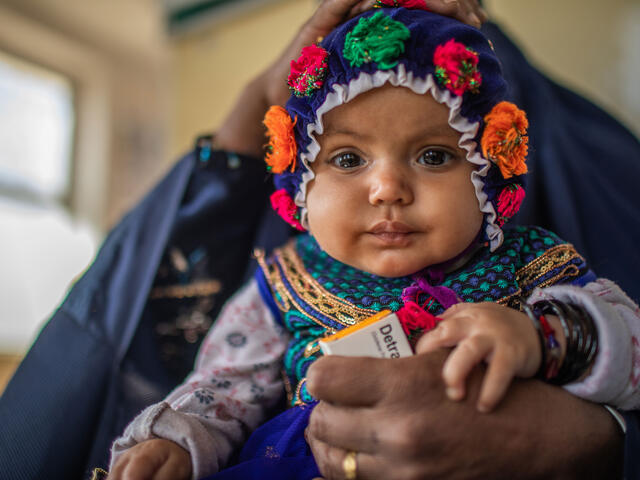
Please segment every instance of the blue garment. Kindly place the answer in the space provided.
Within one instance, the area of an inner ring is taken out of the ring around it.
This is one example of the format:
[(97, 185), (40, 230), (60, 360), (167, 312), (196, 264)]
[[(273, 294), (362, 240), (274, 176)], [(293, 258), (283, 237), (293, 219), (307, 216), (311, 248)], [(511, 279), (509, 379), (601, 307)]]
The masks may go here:
[(526, 178), (526, 198), (513, 222), (525, 225), (539, 225), (572, 242), (598, 276), (615, 280), (631, 298), (640, 304), (640, 283), (637, 277), (640, 266), (640, 205), (636, 182), (640, 177), (640, 143), (636, 137), (608, 114), (587, 100), (557, 84), (530, 65), (518, 48), (495, 24), (487, 23), (482, 27), (483, 33), (492, 41), (499, 58), (503, 61), (504, 76), (510, 88), (510, 99), (527, 112), (530, 125), (528, 132), (530, 145), (527, 161), (529, 172)]
[[(190, 349), (183, 364), (167, 368), (162, 360), (155, 324), (159, 321), (150, 309), (148, 296), (165, 250), (170, 245), (181, 245), (186, 250), (203, 244), (209, 252), (225, 252), (208, 269), (211, 276), (220, 280), (223, 288), (211, 298), (217, 311), (228, 296), (242, 284), (258, 226), (262, 219), (269, 188), (262, 163), (254, 158), (230, 156), (218, 151), (203, 161), (200, 148), (181, 159), (162, 181), (111, 231), (87, 273), (75, 284), (66, 299), (47, 324), (17, 370), (0, 399), (0, 478), (13, 480), (84, 478), (93, 467), (107, 468), (110, 445), (137, 413), (150, 404), (160, 401), (192, 368), (197, 345), (183, 342)], [(214, 224), (225, 225), (224, 229), (211, 229)]]
[(203, 480), (263, 479), (292, 480), (308, 480), (321, 476), (310, 449), (304, 438), (304, 431), (315, 403), (295, 407), (287, 410), (272, 419), (253, 432), (248, 441), (244, 445), (236, 464), (222, 471)]

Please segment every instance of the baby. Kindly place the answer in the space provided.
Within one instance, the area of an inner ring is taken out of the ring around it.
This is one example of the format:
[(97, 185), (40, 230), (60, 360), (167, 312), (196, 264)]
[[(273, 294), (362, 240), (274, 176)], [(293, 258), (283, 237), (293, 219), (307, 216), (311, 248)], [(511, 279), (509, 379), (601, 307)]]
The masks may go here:
[[(220, 471), (244, 442), (233, 464), (212, 478), (312, 478), (320, 475), (302, 434), (314, 402), (306, 387), (306, 370), (320, 354), (317, 340), (384, 310), (426, 311), (442, 320), (417, 342), (416, 353), (454, 346), (442, 371), (450, 399), (464, 398), (466, 376), (477, 363), (488, 363), (477, 408), (488, 412), (499, 403), (513, 377), (538, 377), (561, 385), (583, 398), (624, 408), (639, 406), (637, 337), (640, 332), (640, 311), (613, 282), (596, 278), (574, 247), (539, 227), (503, 228), (524, 199), (528, 124), (524, 112), (505, 100), (506, 88), (494, 50), (478, 30), (428, 12), (420, 2), (378, 2), (410, 6), (366, 12), (339, 27), (318, 44), (304, 48), (289, 77), (292, 96), (285, 108), (272, 106), (264, 119), (270, 139), (266, 160), (277, 186), (271, 200), (276, 211), (302, 234), (267, 258), (257, 255), (261, 267), (254, 278), (230, 300), (203, 343), (194, 372), (162, 402), (143, 411), (112, 446), (112, 475), (138, 470), (139, 478), (200, 478)], [(256, 430), (286, 391), (290, 408)]]

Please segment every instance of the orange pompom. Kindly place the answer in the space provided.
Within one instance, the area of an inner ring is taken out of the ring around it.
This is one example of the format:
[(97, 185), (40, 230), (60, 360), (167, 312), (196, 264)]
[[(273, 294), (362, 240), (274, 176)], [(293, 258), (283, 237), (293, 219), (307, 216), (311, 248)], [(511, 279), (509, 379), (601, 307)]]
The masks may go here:
[(512, 103), (504, 101), (494, 106), (490, 113), (484, 117), (485, 126), (481, 141), (481, 146), (483, 154), (486, 158), (497, 164), (504, 179), (509, 178), (514, 175), (521, 175), (527, 173), (526, 158), (528, 150), (528, 138), (527, 134), (528, 122), (525, 112), (519, 109)]
[(263, 122), (267, 129), (267, 135), (269, 139), (265, 161), (268, 165), (271, 172), (278, 174), (284, 172), (290, 165), (292, 173), (295, 170), (297, 149), (294, 135), (293, 128), (297, 120), (293, 121), (288, 113), (283, 107), (274, 105), (270, 107), (266, 114)]

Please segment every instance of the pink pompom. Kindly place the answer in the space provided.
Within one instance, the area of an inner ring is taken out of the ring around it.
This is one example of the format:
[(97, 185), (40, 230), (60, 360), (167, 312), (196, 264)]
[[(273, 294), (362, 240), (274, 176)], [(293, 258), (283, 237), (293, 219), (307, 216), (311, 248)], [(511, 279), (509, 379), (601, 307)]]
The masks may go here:
[(304, 231), (306, 229), (300, 224), (297, 212), (297, 207), (294, 202), (285, 189), (281, 189), (274, 192), (270, 197), (272, 208), (289, 224), (300, 231)]
[(298, 59), (290, 62), (291, 69), (288, 78), (288, 84), (293, 93), (297, 96), (309, 96), (316, 90), (322, 87), (327, 68), (327, 62), (328, 52), (324, 49), (316, 45), (311, 45), (303, 48)]
[(376, 0), (374, 7), (378, 8), (389, 7), (401, 7), (409, 9), (419, 9), (427, 11), (430, 11), (426, 4), (425, 0)]
[(525, 197), (525, 190), (520, 185), (512, 184), (504, 188), (499, 195), (498, 200), (498, 225), (501, 227), (518, 212)]
[(396, 314), (405, 333), (410, 339), (416, 335), (420, 335), (423, 333), (433, 329), (439, 323), (441, 319), (424, 310), (417, 303), (410, 301), (404, 303), (404, 305)]
[(481, 75), (477, 68), (478, 62), (478, 54), (474, 51), (463, 44), (451, 39), (444, 44), (437, 47), (434, 54), (433, 61), (435, 67), (435, 75), (439, 83), (448, 89), (456, 95), (462, 95), (467, 91), (477, 93), (482, 81)]

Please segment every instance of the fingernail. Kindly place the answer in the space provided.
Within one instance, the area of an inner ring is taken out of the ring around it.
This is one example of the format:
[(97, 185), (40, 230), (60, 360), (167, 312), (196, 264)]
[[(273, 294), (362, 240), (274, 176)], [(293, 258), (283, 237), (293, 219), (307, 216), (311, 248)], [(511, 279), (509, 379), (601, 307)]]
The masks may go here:
[(482, 403), (478, 403), (477, 406), (477, 410), (481, 413), (488, 413), (490, 410), (490, 408), (486, 405)]
[(475, 25), (479, 27), (482, 23), (480, 19), (475, 13), (471, 13), (470, 16), (470, 21)]
[(452, 400), (456, 401), (462, 398), (462, 391), (460, 388), (454, 387), (448, 387), (446, 390), (446, 394), (449, 399)]
[(447, 4), (457, 3), (459, 1), (457, 0), (443, 0), (444, 3)]

